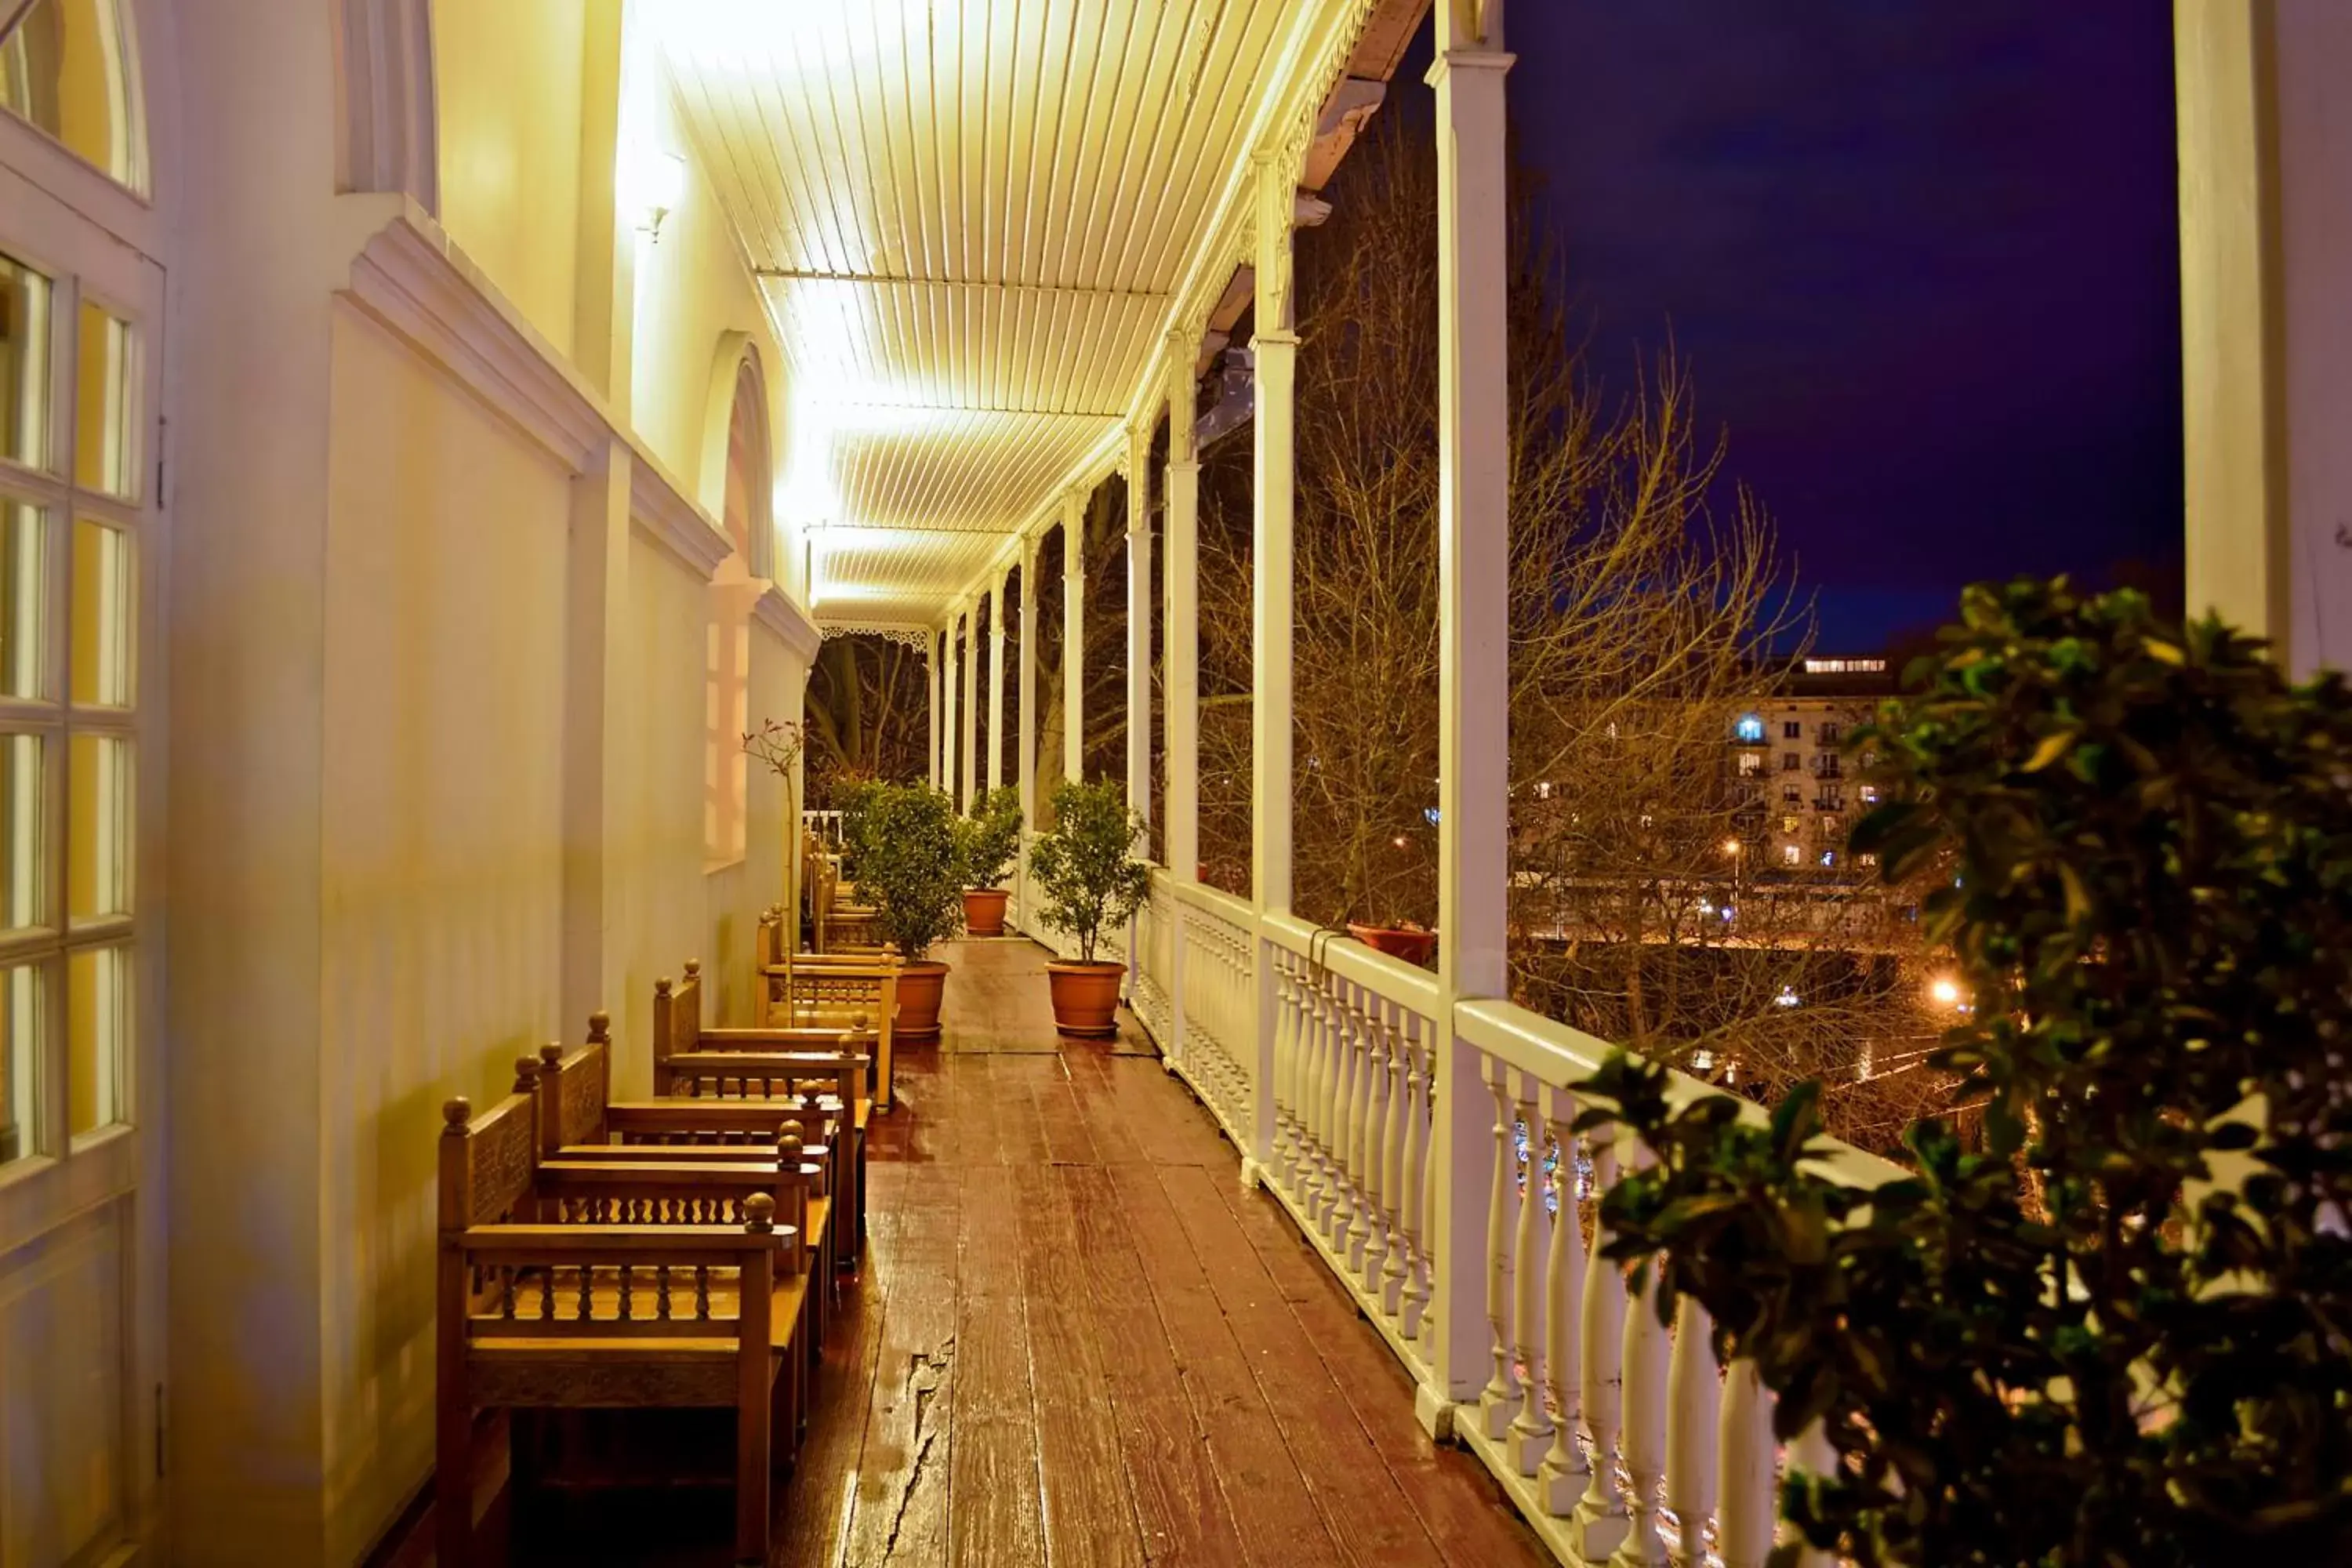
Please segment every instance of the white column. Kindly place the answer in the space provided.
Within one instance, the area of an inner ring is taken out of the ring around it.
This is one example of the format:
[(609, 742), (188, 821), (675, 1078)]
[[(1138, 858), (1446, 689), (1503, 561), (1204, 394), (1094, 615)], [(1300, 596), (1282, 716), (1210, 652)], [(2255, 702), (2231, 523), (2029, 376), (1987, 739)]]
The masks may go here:
[(1022, 812), (1024, 823), (1034, 831), (1039, 805), (1035, 771), (1037, 731), (1037, 635), (1043, 597), (1037, 572), (1038, 558), (1036, 541), (1032, 537), (1023, 540), (1021, 559), (1022, 614), (1018, 656), (1018, 722), (1017, 767)]
[(1129, 806), (1149, 820), (1151, 809), (1150, 768), (1151, 679), (1150, 653), (1152, 610), (1150, 593), (1152, 550), (1148, 507), (1152, 424), (1146, 418), (1129, 429), (1126, 459), (1127, 505), (1127, 784)]
[[(1034, 535), (1023, 539), (1021, 559), (1022, 605), (1017, 679), (1017, 779), (1024, 833), (1035, 832), (1038, 808), (1036, 770), (1037, 711), (1037, 639), (1042, 597), (1037, 570), (1037, 545)], [(1018, 868), (1018, 904), (1024, 929), (1032, 929), (1026, 845)]]
[(1190, 333), (1171, 336), (1169, 406), (1170, 437), (1166, 488), (1164, 566), (1166, 624), (1163, 638), (1165, 678), (1166, 852), (1171, 872), (1180, 882), (1198, 879), (1198, 657), (1197, 533), (1199, 465), (1194, 441), (1195, 342)]
[[(1507, 226), (1504, 82), (1512, 58), (1502, 50), (1501, 3), (1486, 7), (1484, 37), (1474, 36), (1457, 6), (1437, 6), (1438, 52), (1428, 79), (1436, 90), (1439, 195), (1441, 675), (1439, 694), (1440, 1008), (1436, 1072), (1441, 1086), (1435, 1134), (1437, 1296), (1436, 1393), (1448, 1404), (1475, 1399), (1491, 1366), (1488, 1321), (1482, 1309), (1488, 1188), (1494, 1167), (1493, 1108), (1473, 1052), (1452, 1028), (1456, 1003), (1507, 994), (1508, 438), (1506, 356)], [(1438, 1418), (1424, 1389), (1424, 1425)]]
[[(1166, 490), (1163, 580), (1166, 609), (1164, 635), (1166, 811), (1164, 843), (1171, 878), (1181, 883), (1198, 880), (1197, 513), (1199, 465), (1194, 441), (1196, 333), (1186, 331), (1170, 335), (1168, 409), (1170, 435)], [(1185, 946), (1181, 931), (1171, 939), (1169, 980), (1171, 1036), (1165, 1055), (1171, 1064), (1186, 1059), (1185, 997), (1188, 984)]]
[(931, 628), (926, 648), (928, 737), (927, 754), (929, 785), (936, 789), (943, 786), (940, 747), (943, 731), (941, 708), (941, 654), (938, 628)]
[(992, 587), (989, 650), (986, 742), (987, 752), (982, 773), (987, 790), (994, 791), (1003, 784), (1003, 730), (1004, 710), (1004, 657), (1007, 618), (1006, 577), (1000, 574)]
[(1084, 600), (1085, 582), (1084, 497), (1074, 491), (1065, 499), (1063, 514), (1065, 616), (1063, 648), (1065, 744), (1064, 771), (1066, 779), (1077, 783), (1084, 780)]
[(1253, 1078), (1253, 1121), (1244, 1173), (1245, 1183), (1272, 1157), (1275, 1106), (1273, 1053), (1280, 1016), (1274, 951), (1262, 933), (1265, 915), (1289, 911), (1292, 886), (1294, 406), (1297, 336), (1292, 328), (1292, 232), (1297, 190), (1297, 152), (1283, 146), (1255, 154), (1255, 369), (1253, 806), (1252, 901), (1262, 931), (1255, 942), (1257, 1023)]
[(961, 669), (961, 674), (959, 790), (957, 797), (960, 809), (969, 814), (974, 795), (977, 755), (977, 680), (980, 658), (978, 611), (980, 601), (977, 596), (965, 604), (965, 639)]
[(958, 641), (959, 610), (951, 606), (945, 624), (945, 666), (942, 677), (944, 718), (940, 739), (940, 787), (953, 798), (956, 793), (961, 656)]

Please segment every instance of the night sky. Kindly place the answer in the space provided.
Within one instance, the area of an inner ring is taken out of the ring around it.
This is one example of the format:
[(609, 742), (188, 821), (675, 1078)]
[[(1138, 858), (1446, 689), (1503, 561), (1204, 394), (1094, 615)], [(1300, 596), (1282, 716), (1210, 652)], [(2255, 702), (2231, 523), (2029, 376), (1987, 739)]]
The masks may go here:
[[(2118, 562), (2144, 561), (2178, 582), (2181, 524), (2179, 286), (2169, 5), (2159, 0), (1526, 0), (1509, 6), (1510, 101), (1518, 152), (1543, 177), (1543, 208), (1565, 245), (1572, 299), (1590, 314), (1596, 368), (1620, 385), (1637, 355), (1673, 340), (1693, 369), (1702, 419), (1729, 431), (1728, 472), (1755, 488), (1818, 603), (1821, 648), (1863, 649), (1946, 616), (1966, 581), (2032, 570), (2105, 579)], [(1425, 44), (1404, 68), (1425, 68)]]

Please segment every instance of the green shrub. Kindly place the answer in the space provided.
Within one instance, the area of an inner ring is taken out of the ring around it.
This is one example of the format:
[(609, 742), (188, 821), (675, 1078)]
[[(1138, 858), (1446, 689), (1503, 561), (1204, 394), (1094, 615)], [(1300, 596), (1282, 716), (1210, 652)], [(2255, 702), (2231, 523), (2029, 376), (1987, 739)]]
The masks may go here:
[(1727, 1348), (1756, 1360), (1783, 1438), (1821, 1419), (1841, 1461), (1832, 1476), (1790, 1479), (1781, 1506), (1810, 1540), (1867, 1564), (2213, 1564), (2255, 1546), (2277, 1562), (2352, 1562), (2352, 698), (2337, 676), (2292, 686), (2257, 644), (2210, 620), (2181, 629), (2158, 624), (2137, 594), (2081, 600), (2062, 581), (1970, 588), (1957, 626), (1859, 742), (1880, 752), (1890, 798), (1855, 834), (1893, 881), (1945, 856), (1956, 871), (1922, 908), (1932, 936), (1953, 943), (1973, 1005), (1938, 1057), (1983, 1110), (1982, 1152), (1930, 1121), (1907, 1136), (1916, 1174), (1864, 1191), (1823, 1179), (1812, 1096), (1792, 1096), (1764, 1128), (1738, 1126), (1722, 1098), (1668, 1109), (1661, 1069), (1619, 1056), (1590, 1085), (1657, 1155), (1604, 1197), (1612, 1258), (1641, 1260), (1707, 1307)]
[(834, 807), (840, 812), (845, 875), (854, 878), (856, 873), (857, 844), (867, 805), (874, 791), (884, 787), (880, 781), (868, 777), (837, 778), (833, 784), (831, 796)]
[(1003, 880), (1019, 858), (1023, 825), (1018, 789), (1010, 785), (982, 792), (974, 804), (974, 814), (961, 825), (962, 852), (969, 886), (974, 889), (992, 889)]
[(950, 796), (927, 785), (878, 783), (864, 786), (857, 795), (854, 816), (845, 816), (845, 828), (853, 821), (858, 892), (875, 906), (882, 935), (909, 962), (920, 961), (933, 944), (956, 933), (961, 916), (961, 895), (966, 883), (958, 819)]
[(1091, 784), (1063, 783), (1051, 796), (1057, 825), (1039, 840), (1031, 852), (1030, 869), (1046, 900), (1040, 913), (1045, 924), (1076, 937), (1082, 961), (1094, 962), (1102, 931), (1123, 925), (1150, 897), (1150, 868), (1131, 853), (1143, 827), (1142, 820), (1127, 806), (1123, 785), (1107, 781)]

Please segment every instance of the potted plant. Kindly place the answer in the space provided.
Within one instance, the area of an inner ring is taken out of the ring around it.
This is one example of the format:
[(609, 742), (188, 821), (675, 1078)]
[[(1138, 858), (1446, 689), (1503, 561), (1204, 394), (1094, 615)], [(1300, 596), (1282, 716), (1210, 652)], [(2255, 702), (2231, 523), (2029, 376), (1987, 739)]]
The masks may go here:
[(1045, 901), (1038, 914), (1045, 924), (1077, 939), (1078, 959), (1047, 963), (1056, 1026), (1065, 1033), (1085, 1036), (1113, 1035), (1124, 963), (1097, 960), (1097, 946), (1104, 931), (1123, 925), (1150, 897), (1150, 870), (1131, 851), (1144, 827), (1139, 817), (1127, 807), (1122, 785), (1106, 781), (1092, 784), (1064, 783), (1053, 794), (1055, 827), (1040, 838), (1031, 853), (1029, 868)]
[(952, 802), (945, 793), (922, 784), (874, 784), (860, 792), (854, 841), (860, 896), (872, 903), (879, 933), (902, 956), (895, 1037), (918, 1041), (936, 1038), (948, 965), (926, 958), (932, 945), (954, 934), (961, 921), (965, 877), (959, 826)]
[(1346, 929), (1351, 937), (1378, 952), (1416, 965), (1425, 965), (1434, 954), (1437, 932), (1408, 920), (1393, 924), (1376, 924), (1349, 921)]
[(1955, 987), (1970, 1001), (1932, 1060), (1980, 1120), (1982, 1150), (1943, 1117), (1916, 1121), (1906, 1137), (1912, 1172), (1874, 1186), (1846, 1184), (1820, 1131), (1817, 1085), (1801, 1085), (1766, 1126), (1739, 1117), (1732, 1100), (1672, 1093), (1661, 1067), (1622, 1056), (1584, 1086), (1581, 1128), (1619, 1121), (1651, 1156), (1601, 1199), (1602, 1258), (1651, 1269), (1661, 1319), (1686, 1294), (1769, 1391), (1779, 1439), (1815, 1429), (1819, 1449), (1783, 1486), (1782, 1510), (1811, 1549), (1874, 1568), (1968, 1563), (2116, 1563), (2178, 1568), (2260, 1555), (2275, 1562), (2352, 1561), (2352, 1364), (2343, 1326), (2352, 1316), (2345, 1040), (2351, 1037), (2352, 692), (2336, 673), (2295, 684), (2263, 646), (2209, 618), (2184, 627), (2160, 623), (2134, 592), (2082, 600), (2060, 580), (1969, 588), (1963, 618), (1863, 738), (1881, 753), (1888, 797), (1853, 835), (1890, 883), (1936, 871), (1920, 919), (1955, 951)]
[(1345, 925), (1349, 936), (1380, 952), (1415, 965), (1425, 965), (1434, 954), (1438, 933), (1409, 912), (1416, 903), (1425, 910), (1435, 887), (1425, 838), (1411, 834), (1390, 835), (1391, 822), (1369, 817), (1349, 836), (1342, 888), (1349, 911), (1369, 910), (1363, 919), (1349, 918)]
[(1019, 858), (1023, 826), (1018, 790), (1009, 785), (983, 792), (976, 802), (973, 815), (961, 825), (963, 856), (968, 884), (962, 897), (967, 934), (977, 937), (1003, 936), (1007, 892), (999, 886)]

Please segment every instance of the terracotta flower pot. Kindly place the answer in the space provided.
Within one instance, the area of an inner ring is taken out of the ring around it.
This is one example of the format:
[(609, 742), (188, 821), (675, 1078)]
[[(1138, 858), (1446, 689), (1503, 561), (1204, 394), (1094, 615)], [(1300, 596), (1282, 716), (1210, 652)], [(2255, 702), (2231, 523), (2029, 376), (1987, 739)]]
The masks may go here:
[(1109, 962), (1050, 961), (1047, 965), (1055, 1025), (1060, 1033), (1083, 1037), (1106, 1037), (1116, 1034), (1120, 985), (1127, 968), (1123, 963)]
[(1349, 922), (1347, 929), (1351, 936), (1378, 952), (1416, 965), (1425, 964), (1436, 950), (1437, 932), (1425, 929), (1381, 927)]
[(951, 967), (944, 963), (926, 961), (905, 963), (900, 969), (897, 984), (898, 1009), (892, 1026), (894, 1042), (927, 1043), (937, 1039), (940, 1032), (940, 1019), (945, 982)]
[(967, 931), (971, 937), (995, 937), (1004, 935), (1004, 916), (1009, 895), (1006, 890), (992, 889), (967, 889), (962, 895)]

